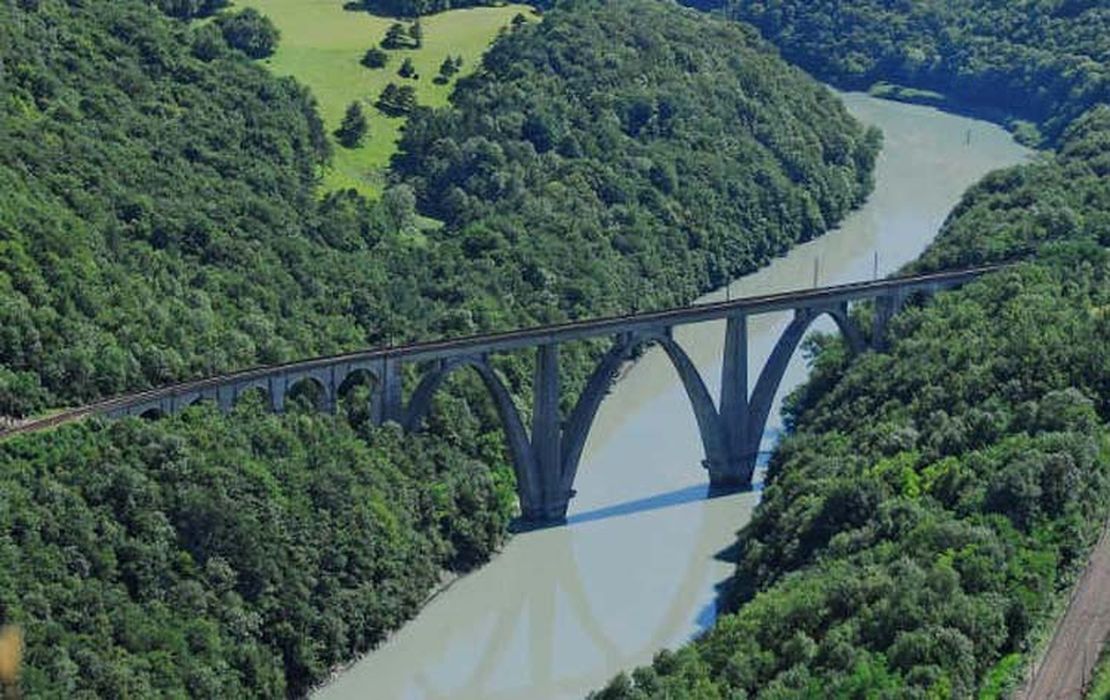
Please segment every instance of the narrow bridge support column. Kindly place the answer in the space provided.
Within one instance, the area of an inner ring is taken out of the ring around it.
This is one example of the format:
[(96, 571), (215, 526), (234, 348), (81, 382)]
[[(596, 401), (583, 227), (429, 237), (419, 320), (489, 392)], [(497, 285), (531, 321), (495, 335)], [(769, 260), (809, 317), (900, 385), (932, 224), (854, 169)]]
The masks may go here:
[(872, 334), (872, 348), (878, 351), (884, 351), (888, 349), (889, 344), (886, 337), (886, 333), (888, 325), (893, 316), (901, 309), (906, 299), (906, 293), (899, 288), (890, 293), (876, 298)]
[(228, 385), (218, 387), (216, 394), (217, 405), (221, 413), (225, 414), (229, 414), (232, 410), (234, 406), (235, 396), (234, 386)]
[(748, 455), (749, 447), (748, 431), (750, 418), (750, 409), (748, 397), (748, 340), (747, 317), (742, 315), (729, 318), (727, 322), (723, 362), (720, 407), (719, 412), (726, 443), (725, 460), (707, 461), (706, 466), (710, 473), (711, 488), (716, 490), (750, 489), (755, 465), (754, 455)]
[(282, 375), (270, 379), (268, 383), (268, 392), (272, 411), (277, 414), (284, 413), (286, 394), (288, 390), (288, 378)]
[(324, 393), (321, 399), (322, 406), (321, 407), (322, 412), (329, 414), (336, 414), (338, 410), (339, 388), (336, 376), (335, 366), (333, 366), (326, 371), (324, 375), (320, 380), (324, 390)]
[(531, 523), (563, 522), (572, 491), (563, 485), (561, 445), (562, 432), (559, 407), (560, 389), (558, 344), (547, 344), (538, 347), (533, 390), (534, 396), (531, 437), (531, 445), (539, 486), (538, 493), (531, 496), (524, 491), (520, 493), (523, 519)]
[(372, 423), (379, 426), (388, 421), (392, 421), (403, 424), (405, 419), (403, 397), (403, 390), (400, 361), (388, 358), (383, 360), (378, 373), (378, 385), (372, 399), (371, 412)]

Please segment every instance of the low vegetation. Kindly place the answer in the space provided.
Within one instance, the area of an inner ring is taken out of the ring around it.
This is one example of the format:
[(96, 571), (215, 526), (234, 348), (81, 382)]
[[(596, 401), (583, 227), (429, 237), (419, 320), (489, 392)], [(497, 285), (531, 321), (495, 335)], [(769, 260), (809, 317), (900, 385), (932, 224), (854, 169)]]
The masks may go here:
[(948, 107), (947, 99), (943, 94), (933, 91), (905, 87), (884, 82), (878, 82), (871, 86), (867, 92), (874, 97), (917, 104), (924, 104), (939, 107)]
[(1103, 655), (1097, 668), (1086, 696), (1086, 700), (1106, 700), (1110, 699), (1110, 646), (1104, 650)]

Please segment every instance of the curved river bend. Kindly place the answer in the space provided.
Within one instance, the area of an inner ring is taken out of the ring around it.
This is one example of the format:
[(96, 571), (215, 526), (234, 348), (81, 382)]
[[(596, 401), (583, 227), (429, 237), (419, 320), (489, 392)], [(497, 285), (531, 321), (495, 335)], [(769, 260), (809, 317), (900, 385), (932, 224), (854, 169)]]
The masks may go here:
[[(653, 348), (620, 381), (602, 406), (585, 450), (566, 527), (517, 535), (491, 563), (450, 587), (380, 648), (364, 658), (317, 694), (321, 698), (494, 700), (500, 698), (580, 698), (622, 670), (645, 663), (661, 648), (678, 646), (712, 623), (715, 616), (715, 586), (729, 577), (733, 566), (720, 556), (749, 518), (759, 491), (705, 500), (707, 483), (696, 426), (685, 395), (663, 353)], [(997, 126), (922, 107), (884, 101), (855, 93), (841, 96), (857, 119), (882, 128), (886, 141), (876, 169), (876, 189), (866, 204), (833, 232), (799, 247), (730, 287), (733, 297), (805, 288), (813, 284), (815, 269), (821, 285), (870, 279), (877, 255), (879, 275), (888, 274), (923, 252), (963, 192), (988, 171), (1022, 161), (1029, 154)], [(717, 396), (723, 338), (722, 323), (682, 327), (675, 333)], [(751, 377), (756, 377), (789, 315), (758, 316), (749, 321)], [(805, 364), (796, 356), (778, 397), (805, 378)], [(723, 290), (702, 300), (723, 299)]]

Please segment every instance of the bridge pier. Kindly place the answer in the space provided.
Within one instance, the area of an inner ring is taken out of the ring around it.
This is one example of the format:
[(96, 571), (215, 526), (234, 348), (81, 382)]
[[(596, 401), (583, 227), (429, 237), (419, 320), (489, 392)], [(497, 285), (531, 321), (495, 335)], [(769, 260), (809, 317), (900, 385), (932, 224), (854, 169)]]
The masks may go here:
[(890, 321), (900, 310), (908, 298), (908, 294), (899, 288), (888, 294), (876, 297), (874, 302), (875, 306), (874, 312), (871, 343), (873, 349), (881, 352), (889, 349), (889, 343), (886, 336), (886, 332)]
[(567, 507), (574, 491), (563, 484), (562, 435), (563, 431), (559, 407), (560, 400), (559, 349), (557, 344), (551, 343), (538, 347), (534, 375), (532, 429), (530, 439), (536, 486), (530, 493), (522, 490), (520, 494), (522, 518), (531, 524), (545, 525), (565, 523)]
[(389, 420), (403, 425), (405, 421), (405, 415), (403, 397), (403, 387), (400, 362), (396, 359), (386, 358), (379, 363), (378, 370), (378, 386), (372, 397), (371, 419), (378, 427)]
[(548, 493), (538, 500), (527, 499), (521, 494), (521, 511), (520, 522), (525, 525), (527, 529), (535, 529), (565, 524), (567, 520), (567, 511), (569, 507), (569, 503), (575, 492), (571, 490), (563, 495)]
[(226, 385), (218, 388), (216, 398), (218, 408), (221, 413), (225, 415), (231, 413), (236, 397), (236, 391), (234, 385)]
[(338, 411), (339, 403), (339, 385), (336, 380), (334, 368), (333, 367), (324, 379), (317, 379), (323, 388), (323, 395), (320, 397), (321, 409), (324, 413), (335, 415)]
[(748, 370), (749, 356), (747, 315), (739, 315), (727, 318), (722, 370), (719, 418), (724, 436), (725, 455), (708, 457), (703, 463), (709, 473), (711, 491), (724, 492), (750, 489), (754, 470), (754, 458), (748, 458), (749, 442), (750, 403), (748, 397)]
[(709, 473), (709, 490), (712, 495), (741, 492), (751, 490), (755, 461), (739, 456), (723, 460), (703, 460), (702, 465)]

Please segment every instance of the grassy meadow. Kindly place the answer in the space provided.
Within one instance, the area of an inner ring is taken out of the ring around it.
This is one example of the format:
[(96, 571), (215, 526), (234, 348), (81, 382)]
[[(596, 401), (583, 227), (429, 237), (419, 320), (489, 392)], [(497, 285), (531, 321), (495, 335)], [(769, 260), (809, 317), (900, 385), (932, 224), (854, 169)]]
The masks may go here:
[[(487, 47), (518, 12), (532, 18), (532, 7), (520, 4), (453, 10), (421, 18), (424, 45), (419, 49), (391, 50), (389, 63), (382, 69), (368, 69), (359, 63), (366, 50), (379, 44), (394, 19), (343, 9), (343, 0), (238, 0), (237, 7), (254, 7), (268, 16), (282, 33), (277, 52), (264, 62), (278, 75), (290, 75), (311, 88), (319, 103), (321, 114), (330, 133), (339, 125), (347, 105), (360, 99), (369, 122), (369, 133), (360, 146), (350, 150), (336, 143), (332, 167), (324, 175), (324, 188), (332, 189), (352, 187), (369, 196), (377, 197), (384, 181), (383, 171), (395, 149), (404, 119), (387, 117), (373, 106), (384, 87), (391, 82), (414, 85), (419, 105), (444, 106), (455, 80), (474, 71)], [(463, 57), (462, 70), (443, 86), (433, 82), (444, 59), (449, 55)], [(406, 56), (412, 59), (420, 78), (416, 80), (404, 79), (396, 74)]]

